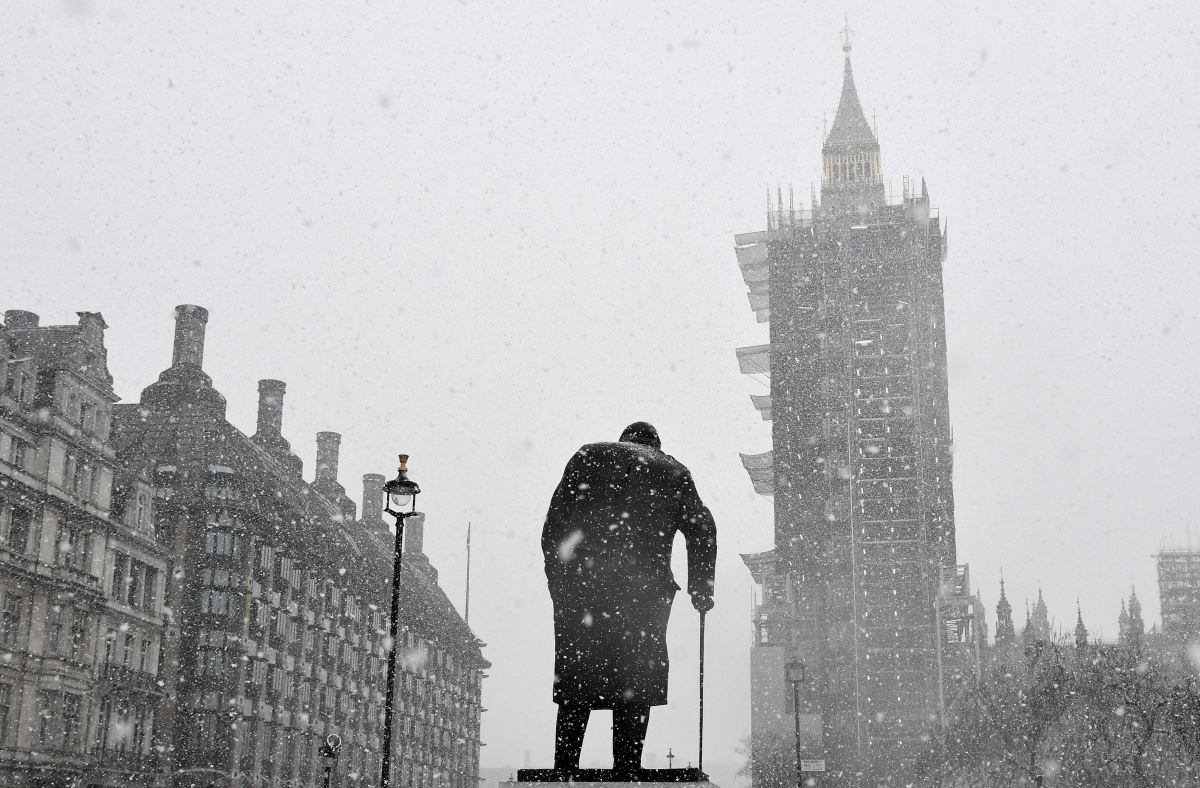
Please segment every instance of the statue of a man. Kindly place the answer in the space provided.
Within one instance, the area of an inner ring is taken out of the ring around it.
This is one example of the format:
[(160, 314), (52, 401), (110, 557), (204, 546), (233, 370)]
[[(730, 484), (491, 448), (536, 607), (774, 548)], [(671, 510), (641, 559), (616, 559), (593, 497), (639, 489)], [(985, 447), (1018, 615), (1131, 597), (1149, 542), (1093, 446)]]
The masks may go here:
[(713, 606), (716, 547), (715, 524), (686, 467), (662, 451), (656, 429), (643, 421), (628, 426), (617, 442), (594, 443), (581, 447), (569, 462), (552, 499), (543, 530), (542, 545), (549, 588), (554, 608), (555, 644), (555, 678), (553, 698), (558, 705), (554, 770), (568, 772), (576, 770), (591, 709), (612, 709), (614, 717), (614, 770), (634, 774), (640, 767), (650, 708), (667, 702), (668, 656), (665, 635), (673, 597), (679, 589), (670, 570), (671, 550), (676, 531), (684, 534), (688, 561), (688, 590), (694, 608), (703, 614)]

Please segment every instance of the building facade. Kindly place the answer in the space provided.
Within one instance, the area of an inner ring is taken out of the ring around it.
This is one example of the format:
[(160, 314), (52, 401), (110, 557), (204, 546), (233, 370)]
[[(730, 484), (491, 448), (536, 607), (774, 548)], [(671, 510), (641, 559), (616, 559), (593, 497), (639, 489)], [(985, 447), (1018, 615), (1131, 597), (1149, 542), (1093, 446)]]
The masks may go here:
[[(343, 745), (335, 768), (339, 784), (376, 785), (379, 779), (393, 535), (382, 520), (382, 477), (366, 476), (362, 519), (337, 478), (340, 435), (319, 433), (316, 478), (309, 484), (281, 429), (285, 383), (260, 380), (257, 432), (246, 435), (225, 419), (226, 402), (202, 367), (208, 311), (186, 304), (177, 308), (173, 362), (135, 403), (115, 407), (114, 442), (125, 473), (152, 481), (158, 503), (157, 533), (170, 550), (172, 571), (166, 597), (179, 623), (179, 636), (168, 644), (173, 715), (168, 753), (174, 786), (320, 786), (325, 766), (318, 754), (321, 743), (336, 733)], [(480, 696), (485, 662), (479, 643), (436, 584), (436, 573), (421, 551), (421, 524), (410, 521), (406, 531), (410, 545), (402, 578), (400, 663), (394, 769), (402, 786), (463, 788), (476, 782), (479, 763)]]
[(160, 677), (163, 637), (173, 626), (163, 604), (169, 558), (155, 535), (155, 501), (149, 479), (122, 472), (110, 440), (114, 395), (104, 342), (105, 320), (97, 313), (79, 313), (78, 325), (40, 326), (37, 314), (10, 309), (0, 329), (0, 535), (0, 786), (117, 786), (165, 784), (166, 763), (161, 756), (164, 731), (158, 715), (164, 692)]
[[(983, 614), (956, 559), (942, 277), (947, 242), (923, 182), (894, 199), (884, 194), (879, 143), (862, 110), (855, 85), (847, 41), (841, 102), (822, 149), (822, 189), (809, 208), (784, 205), (781, 192), (769, 207), (766, 230), (735, 236), (735, 249), (758, 321), (769, 323), (770, 343), (737, 350), (742, 372), (769, 379), (770, 394), (752, 396), (753, 404), (772, 427), (772, 450), (742, 458), (756, 490), (774, 498), (775, 549), (745, 558), (764, 594), (756, 615), (757, 648), (781, 648), (806, 664), (808, 677), (800, 697), (804, 757), (826, 762), (825, 784), (873, 785), (929, 748), (945, 704), (944, 670), (949, 649), (958, 661), (978, 649)], [(789, 690), (779, 686), (753, 690), (756, 700)], [(978, 662), (963, 669), (978, 675)], [(790, 698), (778, 706), (790, 713)]]
[(1162, 627), (1162, 640), (1165, 648), (1184, 664), (1188, 665), (1194, 670), (1200, 667), (1200, 655), (1195, 651), (1200, 644), (1200, 549), (1189, 547), (1177, 548), (1165, 548), (1157, 554), (1156, 559)]
[[(188, 305), (177, 308), (173, 362), (134, 404), (115, 404), (100, 314), (80, 313), (78, 326), (41, 326), (33, 313), (10, 310), (0, 326), (0, 724), (0, 786), (206, 786), (321, 786), (327, 765), (338, 785), (373, 786), (379, 779), (394, 534), (383, 519), (383, 475), (364, 476), (362, 514), (338, 480), (340, 434), (318, 433), (316, 478), (309, 483), (282, 430), (284, 382), (260, 380), (257, 432), (247, 436), (225, 419), (225, 401), (202, 368), (207, 310)], [(423, 516), (408, 520), (402, 578), (392, 784), (422, 788), (475, 786), (479, 773), (483, 647), (439, 587), (436, 571), (423, 551)], [(323, 763), (318, 748), (333, 733), (343, 741), (338, 760)]]

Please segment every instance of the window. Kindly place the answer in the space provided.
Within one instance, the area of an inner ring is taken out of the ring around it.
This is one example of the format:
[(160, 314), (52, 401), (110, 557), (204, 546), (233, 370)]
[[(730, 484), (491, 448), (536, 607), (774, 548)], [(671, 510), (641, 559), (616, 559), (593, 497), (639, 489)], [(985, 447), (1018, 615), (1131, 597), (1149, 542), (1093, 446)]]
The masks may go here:
[(13, 506), (10, 511), (9, 526), (6, 542), (9, 549), (22, 554), (26, 553), (32, 518), (32, 513), (29, 509), (19, 506)]
[(268, 775), (273, 774), (275, 761), (276, 760), (274, 751), (276, 738), (274, 726), (270, 724), (263, 725), (263, 737), (262, 737), (264, 757), (262, 766), (264, 774)]
[(80, 610), (75, 610), (71, 628), (71, 659), (80, 662), (86, 661), (88, 646), (88, 615)]
[(62, 483), (62, 489), (74, 489), (75, 481), (77, 474), (77, 459), (72, 453), (65, 453), (63, 462)]
[(135, 707), (133, 716), (132, 739), (133, 751), (139, 753), (143, 751), (148, 728), (147, 721), (147, 710), (143, 705), (139, 704)]
[(142, 591), (145, 575), (145, 565), (138, 561), (130, 559), (130, 574), (126, 592), (126, 604), (131, 607), (136, 608), (140, 608), (142, 601)]
[(70, 481), (70, 488), (73, 493), (78, 496), (91, 489), (92, 479), (92, 467), (90, 463), (85, 460), (79, 463), (78, 470)]
[(126, 592), (126, 586), (129, 567), (129, 557), (118, 551), (114, 551), (114, 558), (111, 588), (111, 597), (118, 600), (123, 599)]
[(56, 690), (38, 690), (39, 733), (38, 738), (39, 745), (49, 750), (74, 751), (78, 749), (80, 741), (80, 696)]
[(0, 683), (0, 745), (6, 743), (9, 726), (10, 718), (12, 714), (12, 684)]
[(23, 601), (22, 597), (8, 592), (4, 598), (3, 605), (0, 609), (0, 645), (15, 647), (18, 641), (21, 624)]
[(221, 746), (223, 737), (219, 735), (220, 722), (217, 714), (209, 712), (195, 714), (193, 727), (189, 732), (189, 740), (190, 748), (195, 752), (210, 751)]
[(142, 672), (148, 672), (149, 655), (151, 646), (151, 641), (147, 639), (143, 639), (141, 643), (139, 666), (139, 670)]
[(282, 763), (287, 767), (294, 767), (295, 763), (295, 757), (296, 745), (295, 747), (296, 734), (290, 732), (285, 730), (283, 734), (284, 742), (284, 749)]
[(201, 612), (220, 615), (227, 615), (230, 608), (230, 592), (221, 590), (207, 589), (201, 592), (200, 601), (200, 606)]
[(10, 449), (10, 459), (11, 465), (15, 468), (27, 471), (29, 462), (32, 458), (32, 453), (30, 445), (21, 439), (13, 437)]
[(33, 376), (26, 372), (22, 372), (17, 375), (17, 379), (15, 391), (15, 399), (21, 404), (29, 404), (33, 396)]
[(158, 570), (150, 567), (146, 567), (145, 572), (144, 609), (153, 612), (158, 610), (158, 579), (159, 575)]
[(142, 529), (146, 528), (146, 522), (148, 514), (148, 496), (142, 492), (137, 498), (135, 523), (137, 528)]
[(56, 564), (64, 566), (69, 566), (82, 571), (89, 571), (91, 560), (91, 537), (77, 524), (64, 521), (59, 523), (56, 556)]
[(206, 569), (201, 573), (202, 581), (205, 585), (220, 588), (226, 588), (236, 584), (235, 577), (229, 570), (223, 569)]
[(205, 535), (205, 549), (208, 554), (240, 558), (240, 536), (226, 531), (208, 531)]
[(256, 738), (254, 734), (255, 726), (251, 724), (243, 727), (242, 732), (241, 771), (249, 776), (254, 770), (254, 765), (256, 750)]
[(225, 650), (221, 648), (202, 648), (197, 652), (196, 673), (201, 674), (219, 675), (225, 672), (228, 661)]
[(88, 480), (88, 484), (84, 491), (84, 493), (89, 501), (95, 502), (98, 498), (102, 480), (101, 465), (94, 466)]
[(300, 763), (300, 782), (307, 782), (307, 776), (311, 773), (311, 769), (314, 751), (317, 749), (316, 744), (315, 737), (310, 734), (303, 737), (301, 746)]
[(124, 645), (121, 663), (123, 666), (132, 667), (133, 661), (133, 655), (135, 638), (134, 634), (130, 633), (125, 635), (124, 641)]
[(113, 712), (113, 704), (112, 697), (108, 696), (101, 701), (98, 724), (93, 747), (108, 749), (109, 734)]
[(65, 749), (73, 751), (78, 748), (80, 741), (80, 696), (62, 692), (63, 745)]
[(52, 604), (49, 609), (47, 618), (46, 641), (45, 654), (58, 656), (62, 644), (63, 624), (65, 612), (62, 604)]
[(235, 500), (238, 496), (236, 491), (229, 482), (219, 483), (210, 483), (205, 486), (204, 493), (206, 498), (220, 500)]
[(80, 422), (83, 430), (90, 434), (94, 434), (96, 430), (96, 404), (85, 400), (80, 403)]

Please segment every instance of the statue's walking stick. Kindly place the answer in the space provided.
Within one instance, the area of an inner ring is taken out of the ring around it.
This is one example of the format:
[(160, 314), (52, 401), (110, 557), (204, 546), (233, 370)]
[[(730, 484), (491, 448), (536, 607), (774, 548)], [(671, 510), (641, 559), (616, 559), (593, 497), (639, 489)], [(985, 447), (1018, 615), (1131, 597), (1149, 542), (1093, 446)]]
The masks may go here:
[(704, 675), (705, 653), (705, 612), (700, 612), (699, 673), (699, 735), (698, 758), (698, 771), (703, 772), (704, 713)]

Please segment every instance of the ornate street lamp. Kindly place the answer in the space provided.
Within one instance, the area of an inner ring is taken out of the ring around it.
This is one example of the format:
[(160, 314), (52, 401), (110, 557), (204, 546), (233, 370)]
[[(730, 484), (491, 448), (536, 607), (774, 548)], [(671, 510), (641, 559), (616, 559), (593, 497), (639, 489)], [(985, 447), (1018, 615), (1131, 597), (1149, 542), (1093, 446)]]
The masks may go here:
[(419, 485), (408, 478), (406, 466), (409, 456), (401, 453), (397, 476), (383, 485), (387, 501), (385, 512), (396, 518), (396, 527), (391, 598), (390, 635), (390, 645), (388, 653), (385, 708), (382, 749), (381, 788), (392, 788), (391, 773), (392, 731), (393, 726), (396, 664), (396, 642), (398, 638), (398, 616), (399, 594), (402, 566), (403, 540), (404, 523), (407, 518), (416, 514), (415, 505), (416, 496), (420, 493)]
[[(420, 491), (419, 485), (408, 478), (406, 467), (409, 455), (402, 453), (399, 457), (399, 464), (397, 477), (387, 482), (384, 486), (384, 491), (387, 496), (387, 505), (384, 512), (398, 518), (398, 523), (415, 512), (415, 500)], [(407, 506), (411, 506), (410, 511), (406, 512), (400, 511)]]

